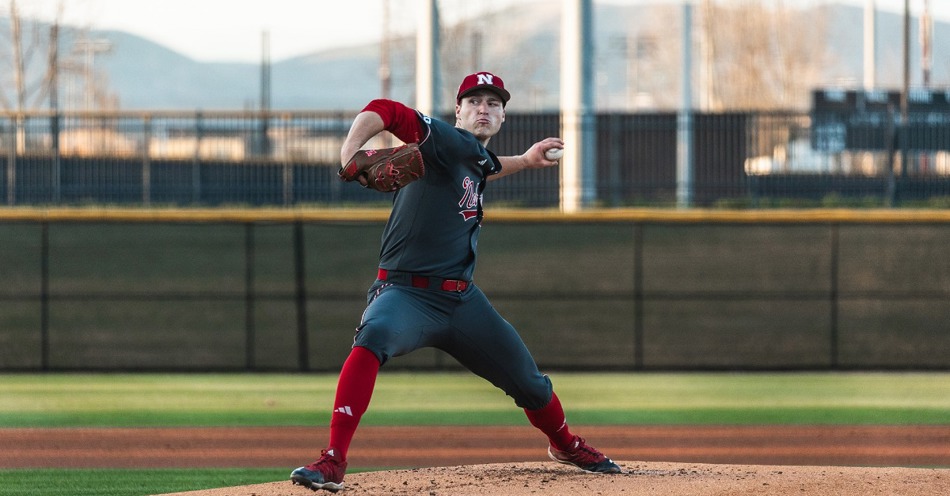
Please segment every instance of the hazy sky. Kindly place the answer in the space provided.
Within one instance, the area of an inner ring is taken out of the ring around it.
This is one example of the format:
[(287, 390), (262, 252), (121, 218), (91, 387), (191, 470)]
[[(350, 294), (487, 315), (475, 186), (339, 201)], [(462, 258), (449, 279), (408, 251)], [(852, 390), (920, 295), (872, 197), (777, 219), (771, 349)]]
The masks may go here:
[[(53, 19), (58, 4), (64, 4), (63, 22), (98, 29), (112, 29), (130, 32), (160, 43), (187, 56), (200, 60), (256, 62), (260, 60), (262, 32), (269, 31), (271, 57), (275, 60), (333, 47), (351, 45), (381, 39), (383, 0), (167, 0), (155, 1), (133, 0), (17, 0), (23, 16)], [(513, 3), (518, 0), (440, 0), (441, 13), (446, 21), (472, 16)], [(421, 0), (391, 0), (393, 29), (412, 33)], [(938, 19), (950, 21), (950, 0), (930, 0), (931, 13)], [(879, 9), (903, 13), (904, 0), (875, 0)], [(913, 14), (922, 12), (925, 0), (909, 0)], [(610, 0), (605, 3), (636, 4), (645, 0)], [(865, 0), (837, 0), (843, 3), (864, 5)], [(542, 0), (538, 3), (556, 3), (563, 0)], [(0, 3), (6, 12), (8, 1)]]

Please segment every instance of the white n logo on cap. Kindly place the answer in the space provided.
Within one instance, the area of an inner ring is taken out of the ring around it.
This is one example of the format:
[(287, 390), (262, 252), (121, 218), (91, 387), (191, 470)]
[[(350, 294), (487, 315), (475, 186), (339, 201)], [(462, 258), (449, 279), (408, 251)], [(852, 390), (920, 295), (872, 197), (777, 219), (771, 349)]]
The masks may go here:
[(477, 74), (477, 80), (479, 85), (487, 84), (488, 85), (494, 85), (493, 80), (493, 75), (489, 74), (485, 74)]

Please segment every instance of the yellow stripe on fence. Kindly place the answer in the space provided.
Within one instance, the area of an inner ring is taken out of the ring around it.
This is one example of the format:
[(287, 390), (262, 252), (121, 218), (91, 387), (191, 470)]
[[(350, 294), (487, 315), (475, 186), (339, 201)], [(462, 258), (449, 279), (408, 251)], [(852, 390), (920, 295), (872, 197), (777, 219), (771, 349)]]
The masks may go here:
[[(764, 210), (654, 209), (597, 209), (574, 213), (565, 213), (550, 209), (487, 209), (485, 222), (574, 223), (601, 223), (624, 222), (661, 223), (831, 223), (904, 224), (950, 223), (950, 210), (884, 209), (793, 209)], [(318, 209), (314, 208), (288, 209), (179, 208), (157, 209), (113, 208), (18, 208), (0, 208), (0, 222), (119, 222), (138, 223), (161, 222), (186, 223), (240, 223), (273, 222), (277, 223), (306, 222), (385, 222), (389, 213), (389, 209)]]

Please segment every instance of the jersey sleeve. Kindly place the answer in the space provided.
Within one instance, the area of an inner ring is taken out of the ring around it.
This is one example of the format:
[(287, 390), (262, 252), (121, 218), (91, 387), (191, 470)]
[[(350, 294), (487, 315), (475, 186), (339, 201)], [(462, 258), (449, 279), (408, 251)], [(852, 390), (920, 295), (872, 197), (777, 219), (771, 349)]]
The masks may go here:
[(425, 137), (418, 113), (414, 110), (396, 101), (384, 99), (375, 99), (365, 106), (363, 111), (370, 111), (376, 113), (382, 118), (385, 130), (391, 133), (405, 143), (421, 143)]
[(494, 175), (500, 173), (502, 169), (502, 165), (496, 154), (491, 151), (486, 149), (486, 151), (491, 158), (491, 162), (487, 168), (486, 175)]

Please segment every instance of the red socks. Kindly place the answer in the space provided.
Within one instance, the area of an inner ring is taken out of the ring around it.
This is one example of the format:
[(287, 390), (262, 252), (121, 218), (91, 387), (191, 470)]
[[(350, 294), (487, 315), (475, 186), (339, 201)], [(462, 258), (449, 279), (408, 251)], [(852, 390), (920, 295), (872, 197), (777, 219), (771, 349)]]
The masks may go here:
[(568, 450), (571, 446), (573, 442), (574, 436), (570, 431), (568, 427), (563, 409), (557, 395), (552, 393), (551, 401), (543, 408), (536, 410), (524, 410), (527, 417), (532, 425), (542, 431), (549, 439), (552, 446), (557, 449), (563, 451)]
[[(343, 460), (346, 460), (348, 449), (363, 414), (367, 411), (380, 367), (380, 362), (372, 352), (362, 347), (354, 347), (344, 363), (339, 377), (330, 425), (329, 447), (337, 451), (333, 454)], [(554, 448), (564, 451), (570, 448), (574, 438), (568, 427), (563, 409), (557, 395), (552, 393), (551, 401), (543, 408), (536, 410), (524, 410), (531, 424), (545, 434)]]
[(362, 347), (354, 347), (344, 363), (339, 378), (330, 425), (329, 447), (336, 450), (336, 455), (345, 461), (348, 449), (362, 416), (366, 411), (371, 399), (380, 366), (380, 362), (372, 352)]

